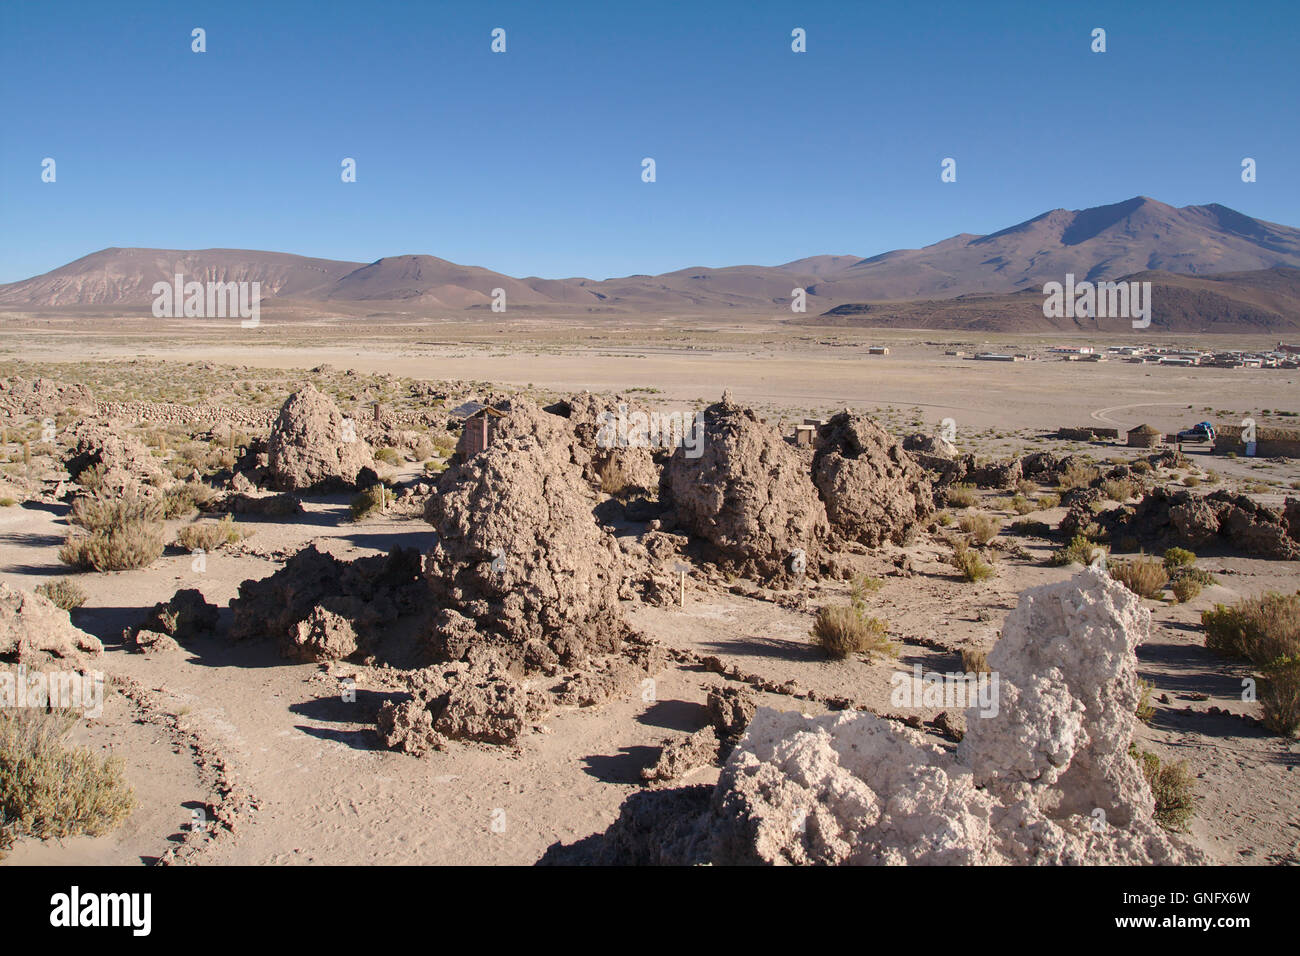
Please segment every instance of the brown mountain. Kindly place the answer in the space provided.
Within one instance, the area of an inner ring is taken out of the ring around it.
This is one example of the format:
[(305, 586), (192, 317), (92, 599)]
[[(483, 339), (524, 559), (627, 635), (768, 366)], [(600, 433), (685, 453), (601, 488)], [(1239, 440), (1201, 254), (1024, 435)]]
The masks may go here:
[(147, 306), (155, 300), (151, 290), (156, 281), (171, 281), (176, 273), (184, 274), (187, 281), (260, 281), (263, 297), (317, 298), (330, 286), (362, 264), (311, 258), (284, 253), (223, 249), (185, 251), (132, 248), (109, 248), (89, 255), (35, 278), (0, 286), (0, 306), (38, 308), (77, 306)]
[[(1270, 269), (1209, 276), (1185, 276), (1162, 271), (1144, 271), (1121, 277), (1122, 281), (1151, 281), (1151, 328), (1160, 331), (1292, 334), (1300, 330), (1300, 268), (1277, 267)], [(846, 303), (814, 318), (789, 320), (798, 324), (948, 330), (961, 329), (976, 332), (1087, 331), (1132, 332), (1131, 319), (1045, 318), (1042, 311), (1044, 296), (1039, 288), (1009, 294), (975, 293), (947, 299), (876, 303)]]
[[(895, 251), (869, 258), (840, 255), (813, 256), (774, 266), (693, 267), (655, 276), (638, 275), (600, 280), (518, 278), (425, 255), (390, 256), (369, 264), (305, 258), (287, 254), (233, 250), (176, 251), (144, 249), (106, 249), (35, 278), (0, 286), (0, 308), (148, 307), (153, 284), (181, 272), (190, 280), (261, 281), (263, 298), (309, 313), (315, 304), (346, 311), (349, 302), (360, 314), (389, 308), (411, 313), (488, 308), (495, 288), (505, 289), (509, 307), (627, 311), (740, 309), (760, 311), (788, 308), (794, 288), (807, 289), (809, 316), (846, 304), (894, 302), (892, 315), (908, 312), (897, 301), (964, 299), (957, 311), (996, 309), (1018, 301), (1001, 299), (1005, 294), (1031, 290), (1040, 303), (1042, 284), (1072, 273), (1079, 279), (1109, 279), (1154, 270), (1169, 290), (1168, 305), (1179, 310), (1180, 325), (1209, 319), (1219, 307), (1237, 324), (1256, 326), (1273, 322), (1289, 292), (1243, 291), (1264, 278), (1252, 275), (1278, 267), (1300, 267), (1300, 229), (1257, 220), (1216, 204), (1175, 208), (1143, 196), (1120, 203), (1077, 211), (1055, 210), (987, 236), (961, 234), (921, 249)], [(1174, 276), (1202, 277), (1223, 273), (1244, 275), (1228, 285), (1193, 287), (1172, 282)], [(856, 316), (882, 315), (881, 307), (859, 309)]]

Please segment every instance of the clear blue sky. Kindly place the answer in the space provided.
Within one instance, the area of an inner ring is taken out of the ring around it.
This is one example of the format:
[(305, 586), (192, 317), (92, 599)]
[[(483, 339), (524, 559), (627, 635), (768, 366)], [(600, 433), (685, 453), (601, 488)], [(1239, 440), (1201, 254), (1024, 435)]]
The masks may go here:
[[(390, 254), (427, 253), (516, 275), (604, 277), (701, 265), (772, 264), (822, 252), (865, 255), (935, 242), (958, 232), (991, 232), (1055, 207), (1082, 208), (1145, 194), (1176, 205), (1219, 202), (1260, 218), (1300, 226), (1300, 3), (867, 2), (457, 2), (42, 2), (3, 0), (0, 11), (0, 281), (16, 281), (108, 246), (256, 248), (367, 262)], [(1246, 155), (1258, 160), (1258, 182), (1242, 184), (1239, 164)], [(342, 158), (358, 160), (358, 183), (339, 182)], [(940, 160), (957, 158), (957, 183), (940, 183)], [(492, 28), (507, 29), (507, 53), (489, 52)], [(808, 53), (790, 52), (792, 28), (807, 29)], [(1092, 28), (1106, 28), (1108, 53), (1090, 52)], [(191, 53), (190, 30), (207, 30), (207, 53)], [(656, 159), (658, 182), (641, 182), (641, 159)], [(41, 183), (41, 160), (57, 161), (57, 183)]]

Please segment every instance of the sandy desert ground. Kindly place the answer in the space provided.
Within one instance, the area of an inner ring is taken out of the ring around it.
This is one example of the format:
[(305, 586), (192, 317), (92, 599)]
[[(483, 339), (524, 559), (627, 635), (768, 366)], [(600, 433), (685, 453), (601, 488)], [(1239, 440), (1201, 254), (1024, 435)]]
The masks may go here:
[[(139, 570), (73, 573), (57, 558), (69, 526), (69, 481), (58, 449), (38, 447), (25, 464), (20, 440), (44, 415), (7, 417), (3, 486), (16, 503), (0, 509), (0, 581), (22, 590), (72, 576), (88, 596), (70, 620), (105, 644), (98, 663), (113, 683), (102, 716), (78, 726), (74, 741), (121, 757), (138, 804), (124, 824), (105, 836), (18, 842), (5, 865), (144, 863), (536, 863), (556, 844), (571, 844), (608, 829), (663, 743), (706, 726), (709, 689), (745, 683), (762, 706), (818, 714), (845, 704), (889, 714), (890, 677), (899, 669), (960, 670), (962, 648), (990, 647), (1022, 590), (1079, 573), (1049, 562), (1061, 540), (1014, 528), (1008, 489), (980, 489), (974, 506), (949, 513), (988, 511), (1002, 523), (994, 578), (968, 584), (949, 567), (943, 528), (926, 528), (904, 542), (848, 549), (852, 569), (882, 582), (868, 601), (902, 651), (897, 660), (863, 655), (831, 661), (807, 637), (817, 606), (846, 600), (849, 583), (829, 574), (793, 587), (693, 569), (683, 603), (622, 600), (627, 623), (669, 652), (649, 695), (636, 687), (592, 706), (560, 707), (510, 746), (456, 741), (421, 758), (385, 748), (375, 731), (377, 714), (393, 688), (382, 668), (362, 662), (292, 663), (268, 643), (232, 643), (223, 637), (241, 581), (266, 578), (309, 543), (346, 561), (406, 546), (428, 552), (436, 536), (419, 508), (399, 501), (386, 513), (351, 519), (348, 493), (302, 495), (301, 515), (237, 517), (250, 536), (208, 556), (202, 573), (178, 547)], [(523, 396), (542, 404), (581, 392), (626, 394), (652, 407), (700, 409), (725, 391), (781, 429), (848, 409), (870, 413), (895, 436), (935, 431), (951, 417), (961, 452), (999, 458), (1043, 451), (1128, 463), (1149, 453), (1117, 443), (1062, 442), (1049, 436), (1059, 426), (1186, 428), (1199, 420), (1287, 425), (1300, 407), (1300, 372), (1070, 363), (1047, 355), (1048, 346), (1085, 343), (1065, 336), (973, 337), (924, 332), (800, 328), (759, 316), (725, 321), (666, 315), (607, 323), (584, 315), (437, 323), (265, 322), (260, 329), (121, 320), (108, 331), (91, 319), (9, 317), (0, 347), (0, 375), (85, 385), (97, 400), (238, 406), (273, 417), (288, 396), (310, 380), (361, 423), (376, 400), (399, 414), (421, 410), (414, 383), (428, 383), (457, 398)], [(1197, 561), (1216, 581), (1187, 603), (1147, 599), (1153, 636), (1137, 650), (1139, 677), (1153, 682), (1154, 716), (1137, 726), (1135, 743), (1167, 762), (1187, 761), (1198, 798), (1187, 838), (1217, 863), (1300, 863), (1300, 744), (1260, 726), (1258, 704), (1241, 700), (1241, 681), (1252, 669), (1206, 651), (1199, 615), (1214, 604), (1300, 588), (1300, 563), (1207, 548)], [(1186, 465), (1158, 472), (1167, 484), (1233, 489), (1276, 509), (1300, 484), (1300, 460), (1228, 458), (1188, 447)], [(218, 633), (189, 640), (175, 653), (139, 654), (122, 633), (181, 588), (195, 588), (222, 611)], [(168, 469), (199, 431), (124, 417), (116, 426), (148, 443)], [(191, 811), (234, 805), (229, 830), (210, 840), (190, 832)], [(384, 464), (379, 475), (399, 489), (425, 481), (421, 455)], [(962, 349), (1031, 350), (1035, 360), (1012, 364), (975, 362), (943, 354)], [(929, 738), (947, 747), (953, 739), (932, 723), (942, 708), (919, 708), (915, 715)], [(645, 525), (622, 514), (607, 524), (619, 538), (645, 534)], [(672, 784), (713, 784), (720, 771), (709, 764)], [(1028, 515), (1055, 528), (1067, 510), (1055, 505)], [(412, 638), (398, 629), (388, 638), (393, 659)], [(356, 679), (356, 702), (340, 699), (343, 677)], [(168, 541), (192, 518), (168, 519)], [(888, 356), (867, 355), (869, 345), (889, 345)], [(1030, 496), (1058, 491), (1046, 482)]]

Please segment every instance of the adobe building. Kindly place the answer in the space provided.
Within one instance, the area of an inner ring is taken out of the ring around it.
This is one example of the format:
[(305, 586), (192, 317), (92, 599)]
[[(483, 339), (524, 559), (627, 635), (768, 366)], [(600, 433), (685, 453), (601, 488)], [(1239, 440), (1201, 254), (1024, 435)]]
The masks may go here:
[(1164, 440), (1163, 433), (1147, 424), (1143, 424), (1127, 431), (1127, 443), (1128, 447), (1149, 448), (1156, 448), (1161, 446)]

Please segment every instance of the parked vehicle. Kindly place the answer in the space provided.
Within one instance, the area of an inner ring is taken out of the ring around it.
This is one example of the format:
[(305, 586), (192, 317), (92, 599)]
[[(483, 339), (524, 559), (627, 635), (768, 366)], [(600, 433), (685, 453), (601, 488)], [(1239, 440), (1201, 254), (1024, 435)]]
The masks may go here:
[(1179, 442), (1199, 443), (1204, 442), (1212, 443), (1215, 439), (1215, 431), (1211, 422), (1202, 421), (1191, 428), (1178, 432), (1177, 437)]

